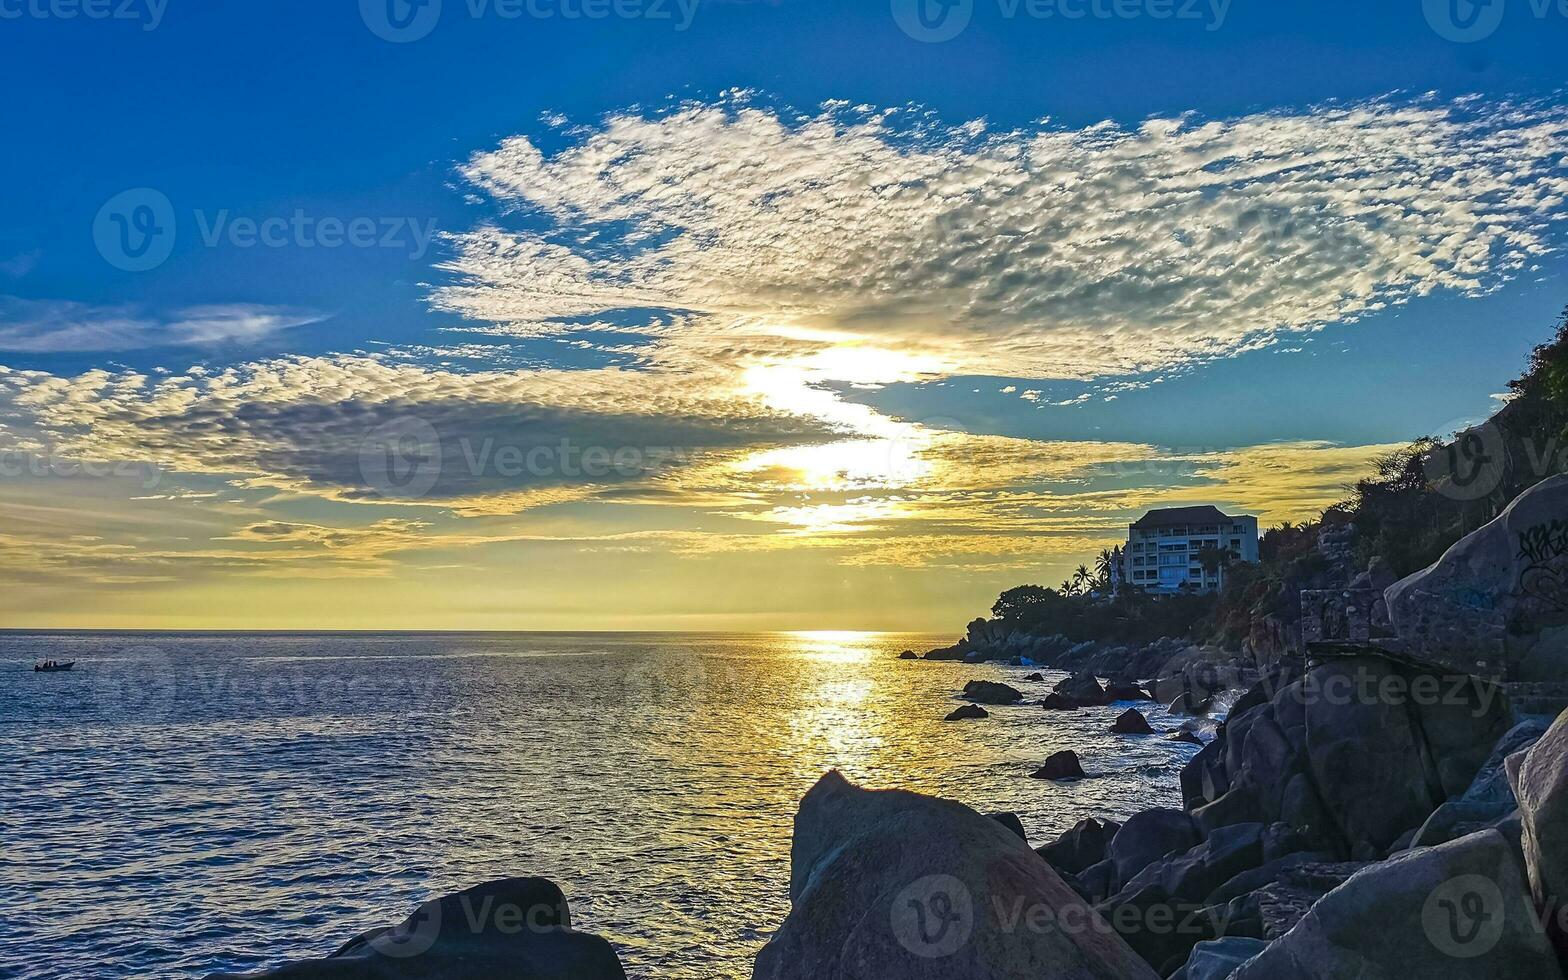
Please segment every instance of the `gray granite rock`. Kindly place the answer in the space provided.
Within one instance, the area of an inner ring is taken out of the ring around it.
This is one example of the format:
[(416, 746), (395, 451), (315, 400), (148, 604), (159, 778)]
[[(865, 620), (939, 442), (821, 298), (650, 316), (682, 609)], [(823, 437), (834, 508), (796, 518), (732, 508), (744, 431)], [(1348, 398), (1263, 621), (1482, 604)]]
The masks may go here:
[(1199, 943), (1194, 948), (1182, 975), (1185, 980), (1227, 980), (1236, 969), (1266, 948), (1268, 944), (1262, 940), (1237, 937), (1228, 937)]
[(1435, 564), (1396, 583), (1385, 590), (1385, 602), (1404, 651), (1420, 661), (1460, 673), (1506, 678), (1516, 682), (1559, 681), (1568, 676), (1568, 475), (1556, 475), (1519, 495), (1497, 518), (1458, 541)]
[(791, 912), (755, 960), (754, 980), (826, 980), (830, 978), (875, 977), (881, 980), (1012, 980), (1017, 977), (1047, 976), (1063, 980), (1157, 980), (1157, 975), (1095, 917), (1079, 896), (1010, 830), (957, 803), (902, 791), (869, 791), (853, 786), (837, 773), (829, 773), (804, 797), (796, 820), (791, 859)]
[(1568, 900), (1568, 712), (1563, 713), (1516, 766), (1513, 788), (1517, 797), (1522, 828), (1522, 844), (1531, 888), (1537, 902), (1550, 908), (1562, 908)]
[(1367, 867), (1317, 901), (1291, 930), (1234, 972), (1230, 980), (1393, 980), (1429, 976), (1453, 980), (1492, 980), (1503, 977), (1560, 980), (1562, 972), (1538, 922), (1523, 877), (1501, 834), (1489, 830), (1436, 847), (1407, 852)]

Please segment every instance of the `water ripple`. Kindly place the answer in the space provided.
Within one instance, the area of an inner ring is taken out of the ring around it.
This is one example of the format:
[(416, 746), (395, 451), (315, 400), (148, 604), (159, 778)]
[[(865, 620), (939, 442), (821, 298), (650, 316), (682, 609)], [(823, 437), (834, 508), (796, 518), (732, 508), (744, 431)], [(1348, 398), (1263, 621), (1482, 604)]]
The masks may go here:
[[(749, 978), (752, 958), (786, 913), (791, 823), (800, 796), (830, 767), (870, 786), (900, 786), (956, 798), (982, 810), (1013, 809), (1038, 844), (1090, 813), (1124, 817), (1151, 804), (1176, 804), (1176, 774), (1194, 746), (1107, 734), (1118, 707), (1052, 714), (1035, 707), (998, 708), (982, 723), (943, 724), (954, 693), (970, 678), (1005, 679), (1037, 699), (1050, 688), (1016, 668), (896, 661), (898, 649), (945, 644), (945, 638), (887, 634), (777, 635), (142, 635), (0, 633), (0, 755), (6, 859), (0, 866), (0, 899), (10, 926), (0, 941), (0, 972), (29, 978), (183, 976), (255, 968), (332, 950), (357, 932), (397, 919), (423, 899), (507, 874), (543, 874), (563, 884), (578, 924), (615, 942), (633, 978)], [(1056, 785), (1026, 777), (1057, 748), (1075, 748), (1094, 778)], [(35, 676), (29, 665), (42, 657), (81, 661), (73, 673)], [(1156, 708), (1155, 727), (1174, 727)]]

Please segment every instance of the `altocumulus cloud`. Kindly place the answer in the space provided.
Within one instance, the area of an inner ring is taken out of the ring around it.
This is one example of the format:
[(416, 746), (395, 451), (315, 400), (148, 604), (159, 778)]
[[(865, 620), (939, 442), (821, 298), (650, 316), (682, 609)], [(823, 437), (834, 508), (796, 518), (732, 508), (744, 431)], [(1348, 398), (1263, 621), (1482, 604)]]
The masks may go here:
[(950, 126), (916, 110), (832, 104), (813, 114), (786, 113), (741, 94), (716, 104), (687, 103), (659, 113), (625, 113), (563, 132), (567, 146), (548, 154), (522, 135), (470, 159), (463, 174), (503, 208), (497, 220), (454, 237), (453, 284), (435, 291), (435, 306), (517, 334), (570, 333), (578, 322), (616, 311), (661, 309), (684, 319), (646, 353), (651, 362), (679, 365), (707, 355), (717, 335), (823, 338), (923, 354), (933, 373), (1086, 378), (1164, 368), (1265, 343), (1285, 333), (1345, 320), (1437, 290), (1485, 291), (1551, 250), (1544, 231), (1568, 194), (1568, 108), (1543, 103), (1495, 104), (1393, 99), (1212, 120), (1192, 116), (1070, 129), (1046, 124), (993, 133), (981, 122)]

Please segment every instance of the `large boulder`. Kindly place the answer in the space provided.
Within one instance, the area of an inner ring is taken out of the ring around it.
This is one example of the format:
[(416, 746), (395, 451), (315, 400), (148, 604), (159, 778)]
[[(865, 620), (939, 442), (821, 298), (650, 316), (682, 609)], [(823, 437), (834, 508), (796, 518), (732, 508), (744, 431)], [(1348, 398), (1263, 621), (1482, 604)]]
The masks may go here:
[(1155, 732), (1141, 712), (1134, 708), (1129, 708), (1119, 716), (1112, 724), (1109, 729), (1112, 734), (1135, 735), (1151, 735)]
[(1516, 816), (1518, 804), (1506, 770), (1506, 759), (1528, 751), (1547, 731), (1548, 725), (1536, 719), (1526, 719), (1513, 727), (1500, 738), (1462, 796), (1451, 798), (1436, 809), (1408, 842), (1409, 848), (1431, 846), (1459, 838), (1489, 827), (1496, 827)]
[(1195, 946), (1182, 973), (1176, 975), (1182, 980), (1227, 980), (1238, 967), (1266, 948), (1267, 943), (1259, 939), (1232, 936), (1220, 939), (1201, 942)]
[(1447, 801), (1465, 794), (1509, 725), (1510, 710), (1498, 687), (1466, 677), (1432, 673), (1373, 655), (1326, 661), (1299, 678), (1282, 675), (1257, 686), (1237, 701), (1216, 739), (1190, 760), (1182, 774), (1183, 801), (1205, 833), (1234, 822), (1283, 822), (1301, 832), (1308, 847), (1366, 859), (1381, 856)]
[[(267, 971), (244, 975), (252, 980), (472, 980), (626, 980), (614, 949), (604, 939), (572, 930), (567, 902), (558, 886), (542, 878), (511, 878), (490, 882), (427, 903), (401, 924), (364, 933), (325, 958), (298, 962)], [(209, 980), (234, 979), (233, 975), (216, 975)]]
[(1150, 864), (1168, 854), (1187, 851), (1199, 842), (1200, 835), (1190, 816), (1179, 810), (1158, 808), (1142, 811), (1129, 818), (1109, 843), (1106, 856), (1113, 862), (1116, 872), (1116, 889), (1120, 888)]
[(1043, 765), (1032, 774), (1032, 778), (1052, 780), (1056, 781), (1082, 778), (1086, 775), (1076, 754), (1071, 750), (1064, 750), (1054, 753), (1048, 757)]
[(1023, 693), (1005, 683), (977, 680), (966, 684), (961, 696), (966, 700), (976, 703), (994, 705), (1005, 705), (1016, 704), (1023, 699)]
[(1564, 712), (1524, 756), (1522, 763), (1515, 762), (1516, 772), (1514, 784), (1523, 831), (1522, 842), (1531, 888), (1537, 902), (1547, 908), (1560, 909), (1568, 902), (1568, 712)]
[(791, 860), (791, 912), (755, 960), (754, 980), (846, 980), (860, 976), (892, 980), (1010, 980), (1017, 977), (1049, 976), (1058, 980), (1156, 980), (1157, 975), (1102, 923), (1060, 877), (1009, 830), (957, 803), (897, 790), (870, 791), (855, 787), (835, 772), (827, 775), (806, 795), (796, 818)]
[(1309, 672), (1305, 711), (1308, 753), (1315, 785), (1355, 858), (1382, 855), (1406, 831), (1421, 824), (1446, 799), (1464, 794), (1497, 741), (1508, 731), (1510, 715), (1506, 700), (1495, 686), (1464, 677), (1432, 674), (1401, 667), (1376, 656), (1332, 661)]
[(944, 721), (974, 720), (987, 718), (989, 712), (975, 704), (966, 704), (955, 709), (944, 717)]
[(1494, 746), (1491, 753), (1461, 798), (1464, 802), (1487, 803), (1516, 807), (1517, 800), (1506, 770), (1506, 760), (1515, 753), (1526, 752), (1546, 734), (1550, 726), (1547, 722), (1532, 718), (1520, 722), (1503, 735)]
[(1501, 834), (1488, 830), (1436, 847), (1408, 852), (1365, 868), (1313, 904), (1291, 930), (1233, 973), (1230, 980), (1402, 980), (1407, 977), (1441, 977), (1445, 980), (1490, 980), (1503, 977), (1560, 980), (1562, 972), (1537, 920), (1520, 870)]
[(1002, 825), (1027, 843), (1028, 839), (1027, 832), (1017, 814), (1010, 811), (987, 812), (986, 816)]
[(1397, 841), (1391, 850), (1395, 851), (1433, 846), (1461, 838), (1496, 825), (1516, 812), (1514, 807), (1488, 803), (1467, 802), (1462, 800), (1450, 800), (1437, 808), (1411, 836), (1403, 848)]
[[(1132, 948), (1163, 973), (1169, 973), (1186, 960), (1194, 944), (1215, 934), (1218, 916), (1205, 916), (1200, 911), (1212, 904), (1209, 896), (1236, 876), (1263, 864), (1264, 825), (1253, 823), (1223, 828), (1187, 851), (1162, 857), (1141, 870), (1114, 896), (1098, 907), (1108, 922), (1122, 934)], [(1156, 928), (1157, 923), (1175, 923), (1175, 928)]]
[(1131, 680), (1122, 679), (1109, 682), (1105, 687), (1105, 698), (1108, 702), (1127, 701), (1146, 701), (1150, 699), (1146, 691)]
[(1201, 829), (1208, 832), (1226, 825), (1253, 822), (1283, 822), (1301, 833), (1315, 849), (1339, 851), (1347, 849), (1312, 777), (1307, 744), (1306, 698), (1301, 678), (1282, 685), (1284, 676), (1260, 683), (1237, 701), (1219, 735), (1190, 761), (1182, 773), (1183, 798)]
[(1188, 903), (1198, 902), (1243, 872), (1255, 869), (1264, 862), (1263, 844), (1264, 828), (1261, 823), (1234, 825), (1217, 830), (1206, 840), (1185, 852), (1164, 857), (1145, 868), (1125, 886), (1124, 892), (1135, 892), (1142, 888), (1157, 887), (1168, 899)]
[(1079, 705), (1096, 705), (1108, 703), (1106, 692), (1093, 674), (1084, 672), (1072, 675), (1055, 685), (1054, 692)]
[(1121, 827), (1117, 822), (1102, 819), (1089, 818), (1081, 821), (1050, 844), (1037, 848), (1036, 852), (1058, 870), (1077, 875), (1105, 859), (1107, 847)]
[(1413, 726), (1408, 704), (1377, 695), (1377, 683), (1393, 668), (1384, 660), (1367, 657), (1332, 661), (1313, 670), (1307, 678), (1314, 683), (1305, 691), (1308, 755), (1313, 781), (1355, 857), (1363, 859), (1382, 855), (1405, 830), (1420, 825), (1445, 798), (1428, 777), (1420, 731)]
[(1455, 543), (1435, 564), (1388, 587), (1384, 598), (1396, 633), (1407, 655), (1453, 672), (1523, 682), (1557, 682), (1568, 676), (1568, 475), (1556, 475), (1518, 496), (1497, 518)]

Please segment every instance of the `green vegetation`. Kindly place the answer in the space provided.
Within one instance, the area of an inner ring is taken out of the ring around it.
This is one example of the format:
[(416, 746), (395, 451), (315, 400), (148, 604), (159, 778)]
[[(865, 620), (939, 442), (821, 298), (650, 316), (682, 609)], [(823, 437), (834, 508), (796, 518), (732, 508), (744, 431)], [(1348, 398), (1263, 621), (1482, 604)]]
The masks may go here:
[[(1056, 590), (1029, 585), (1005, 591), (991, 610), (995, 618), (1037, 634), (1061, 634), (1074, 641), (1147, 642), (1166, 636), (1213, 642), (1235, 650), (1249, 637), (1276, 635), (1299, 617), (1299, 591), (1345, 586), (1347, 574), (1365, 569), (1373, 558), (1381, 558), (1391, 574), (1403, 576), (1432, 564), (1452, 544), (1497, 516), (1515, 497), (1543, 479), (1564, 471), (1568, 450), (1568, 311), (1564, 310), (1551, 341), (1533, 350), (1524, 375), (1509, 383), (1511, 398), (1490, 420), (1447, 441), (1425, 437), (1377, 461), (1374, 473), (1352, 485), (1348, 499), (1328, 508), (1313, 523), (1284, 523), (1262, 534), (1259, 564), (1240, 564), (1227, 550), (1205, 548), (1196, 558), (1210, 574), (1223, 569), (1222, 587), (1212, 595), (1153, 596), (1117, 580), (1121, 549), (1102, 550), (1092, 575), (1083, 564)], [(1318, 547), (1322, 530), (1347, 527), (1352, 553), (1349, 568), (1337, 567)]]

